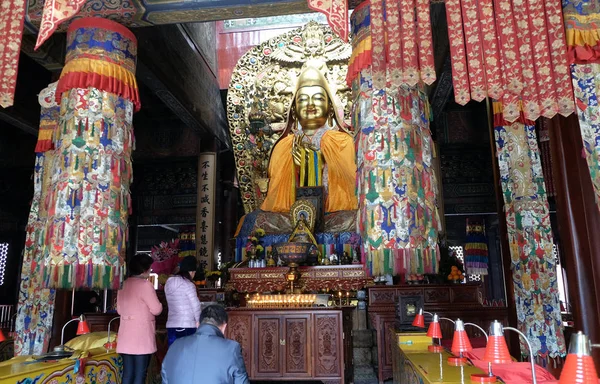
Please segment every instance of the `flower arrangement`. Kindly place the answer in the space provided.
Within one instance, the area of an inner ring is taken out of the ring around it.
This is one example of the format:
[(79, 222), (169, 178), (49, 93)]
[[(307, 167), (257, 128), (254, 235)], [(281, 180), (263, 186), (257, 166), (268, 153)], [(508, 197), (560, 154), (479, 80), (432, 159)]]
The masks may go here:
[(173, 256), (178, 255), (179, 251), (179, 239), (175, 239), (170, 242), (161, 242), (159, 246), (152, 247), (150, 255), (156, 262), (161, 262), (172, 258)]
[(169, 275), (173, 273), (179, 262), (179, 240), (173, 240), (170, 242), (161, 242), (159, 246), (154, 246), (151, 250), (150, 255), (154, 261), (151, 268), (154, 273)]
[(178, 239), (167, 242), (162, 242), (157, 246), (152, 247), (150, 255), (154, 261), (151, 267), (152, 271), (153, 272), (158, 274), (159, 285), (164, 286), (168, 278), (176, 269), (180, 261), (179, 252), (180, 252)]
[(257, 228), (249, 237), (246, 246), (246, 252), (248, 257), (252, 259), (259, 259), (264, 257), (265, 249), (262, 243), (261, 239), (265, 236), (265, 232), (262, 228)]

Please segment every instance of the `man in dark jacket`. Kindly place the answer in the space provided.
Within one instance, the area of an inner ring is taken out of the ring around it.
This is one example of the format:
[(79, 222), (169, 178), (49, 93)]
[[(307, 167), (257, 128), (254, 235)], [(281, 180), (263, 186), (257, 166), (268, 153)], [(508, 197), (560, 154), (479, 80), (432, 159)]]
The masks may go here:
[(162, 365), (162, 378), (163, 384), (190, 384), (194, 383), (217, 384), (249, 384), (248, 378), (239, 343), (225, 338), (224, 333), (227, 325), (228, 315), (224, 308), (219, 305), (211, 305), (203, 309), (200, 318), (200, 326), (195, 334), (178, 339), (170, 346)]

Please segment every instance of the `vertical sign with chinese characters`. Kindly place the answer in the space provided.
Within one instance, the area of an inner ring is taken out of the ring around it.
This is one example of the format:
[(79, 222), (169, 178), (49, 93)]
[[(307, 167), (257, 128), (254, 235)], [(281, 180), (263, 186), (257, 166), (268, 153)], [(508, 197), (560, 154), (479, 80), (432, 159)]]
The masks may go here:
[(200, 266), (203, 266), (206, 271), (212, 271), (215, 262), (214, 251), (215, 215), (216, 165), (216, 153), (207, 153), (199, 154), (198, 171), (198, 181), (197, 186), (198, 190), (197, 201), (197, 214), (196, 220), (197, 224), (196, 231), (196, 240), (197, 258)]

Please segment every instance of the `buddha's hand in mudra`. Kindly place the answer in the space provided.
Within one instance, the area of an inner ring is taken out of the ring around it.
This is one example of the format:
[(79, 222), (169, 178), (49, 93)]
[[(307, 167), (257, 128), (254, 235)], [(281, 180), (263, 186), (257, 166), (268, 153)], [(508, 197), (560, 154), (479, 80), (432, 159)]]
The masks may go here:
[(292, 148), (292, 155), (295, 166), (301, 166), (302, 158), (305, 154), (306, 150), (318, 151), (315, 147), (309, 143), (305, 142), (305, 133), (300, 133), (302, 134), (295, 135)]
[(292, 155), (294, 163), (297, 167), (301, 165), (301, 160), (304, 153), (304, 148), (302, 139), (304, 135), (305, 134), (299, 134), (294, 136), (294, 138), (292, 148)]

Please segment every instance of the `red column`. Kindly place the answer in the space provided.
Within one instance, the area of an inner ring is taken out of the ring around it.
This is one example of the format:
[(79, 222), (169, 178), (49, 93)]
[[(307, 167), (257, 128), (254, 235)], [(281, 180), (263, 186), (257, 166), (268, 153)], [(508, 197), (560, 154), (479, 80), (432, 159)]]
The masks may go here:
[[(550, 120), (550, 143), (552, 158), (552, 170), (556, 188), (556, 199), (560, 238), (564, 255), (569, 294), (576, 331), (580, 330), (589, 336), (593, 343), (600, 343), (600, 212), (597, 205), (586, 160), (582, 156), (582, 140), (577, 115), (566, 118), (558, 116)], [(600, 366), (600, 351), (596, 349), (593, 354), (596, 366)]]

